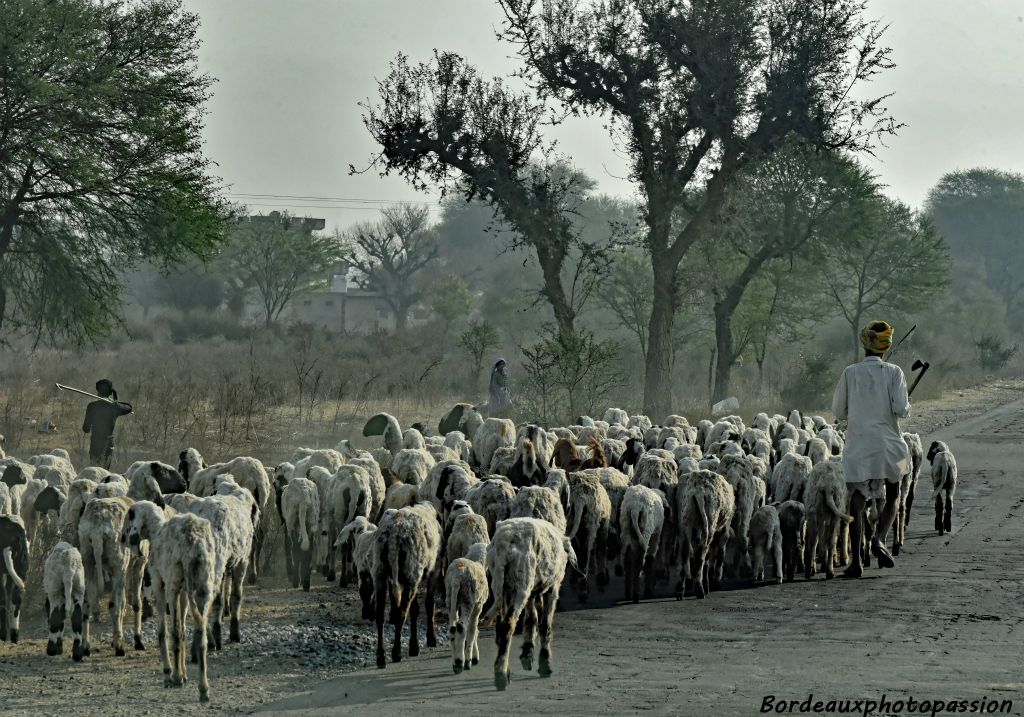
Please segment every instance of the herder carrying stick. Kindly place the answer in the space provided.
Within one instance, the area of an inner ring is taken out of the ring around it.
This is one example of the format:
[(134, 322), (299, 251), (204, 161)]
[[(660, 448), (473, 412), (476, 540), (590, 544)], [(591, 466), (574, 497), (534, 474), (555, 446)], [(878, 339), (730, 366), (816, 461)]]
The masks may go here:
[(101, 399), (88, 403), (82, 431), (90, 434), (90, 465), (102, 467), (109, 470), (114, 446), (113, 437), (115, 423), (118, 417), (134, 412), (131, 404), (117, 401), (117, 394), (110, 380), (102, 379), (96, 383), (96, 390)]

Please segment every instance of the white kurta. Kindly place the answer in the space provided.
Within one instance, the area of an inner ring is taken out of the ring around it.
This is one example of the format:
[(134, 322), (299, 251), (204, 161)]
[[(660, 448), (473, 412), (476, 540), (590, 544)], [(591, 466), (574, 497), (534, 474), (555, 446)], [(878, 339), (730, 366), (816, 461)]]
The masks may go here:
[(884, 362), (879, 357), (867, 357), (862, 362), (848, 366), (844, 371), (835, 390), (832, 409), (836, 419), (848, 421), (843, 459), (843, 466), (847, 482), (852, 483), (883, 479), (889, 482), (897, 481), (911, 470), (911, 459), (908, 448), (903, 439), (898, 419), (909, 417), (910, 405), (905, 377), (899, 366)]

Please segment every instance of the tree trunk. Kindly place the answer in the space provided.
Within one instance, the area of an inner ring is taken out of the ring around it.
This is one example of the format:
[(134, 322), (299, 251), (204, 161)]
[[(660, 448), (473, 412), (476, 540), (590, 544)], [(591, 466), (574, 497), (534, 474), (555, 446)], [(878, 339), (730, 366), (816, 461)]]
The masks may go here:
[(552, 307), (559, 332), (568, 335), (573, 335), (575, 331), (574, 327), (575, 313), (563, 289), (561, 273), (565, 257), (565, 251), (553, 250), (542, 244), (536, 244), (535, 247), (539, 264), (542, 270), (544, 285), (541, 292), (548, 300)]
[(731, 369), (736, 359), (731, 328), (731, 321), (735, 306), (726, 300), (716, 302), (714, 309), (717, 358), (715, 368), (715, 382), (711, 400), (712, 405), (721, 400), (728, 397), (730, 389)]
[(408, 326), (408, 319), (409, 307), (399, 305), (394, 311), (395, 315), (396, 329), (396, 333), (404, 333)]
[(659, 256), (652, 256), (654, 275), (654, 297), (648, 331), (648, 350), (645, 364), (644, 411), (656, 424), (672, 413), (674, 398), (672, 382), (673, 356), (674, 348), (672, 339), (675, 314), (675, 291), (676, 267), (670, 266)]

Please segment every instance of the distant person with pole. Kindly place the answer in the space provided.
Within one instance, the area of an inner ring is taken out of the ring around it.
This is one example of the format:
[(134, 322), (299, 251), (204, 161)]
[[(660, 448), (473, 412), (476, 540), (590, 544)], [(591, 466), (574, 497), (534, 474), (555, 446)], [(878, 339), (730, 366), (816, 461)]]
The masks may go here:
[(503, 418), (508, 418), (511, 413), (511, 405), (512, 401), (508, 386), (508, 371), (505, 359), (499, 357), (490, 370), (489, 385), (488, 417)]
[(131, 404), (117, 401), (117, 394), (110, 380), (102, 379), (96, 383), (96, 390), (100, 399), (88, 404), (82, 430), (90, 436), (90, 465), (102, 467), (109, 470), (114, 446), (113, 436), (116, 419), (133, 412)]
[(832, 409), (837, 420), (848, 420), (848, 426), (842, 460), (849, 494), (850, 512), (854, 519), (850, 531), (852, 553), (850, 566), (844, 571), (844, 577), (859, 578), (863, 573), (861, 553), (865, 526), (865, 509), (869, 500), (874, 499), (880, 504), (884, 499), (871, 547), (880, 567), (894, 567), (894, 559), (882, 542), (893, 524), (898, 505), (900, 478), (911, 471), (911, 458), (899, 424), (899, 419), (910, 415), (909, 395), (904, 374), (899, 366), (884, 361), (883, 357), (892, 345), (894, 328), (885, 322), (875, 320), (861, 331), (860, 340), (865, 350), (865, 359), (844, 369), (834, 394)]

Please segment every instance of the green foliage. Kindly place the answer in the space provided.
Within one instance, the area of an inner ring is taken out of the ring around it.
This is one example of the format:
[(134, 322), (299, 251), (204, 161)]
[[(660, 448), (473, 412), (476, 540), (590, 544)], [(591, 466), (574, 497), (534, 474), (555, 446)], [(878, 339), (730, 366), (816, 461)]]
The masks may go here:
[(446, 336), (452, 325), (469, 315), (473, 307), (473, 295), (464, 279), (454, 274), (447, 274), (438, 278), (431, 288), (429, 294), (429, 307), (442, 323), (443, 327), (443, 335)]
[(834, 357), (825, 354), (809, 355), (801, 353), (798, 360), (788, 373), (788, 380), (781, 390), (781, 398), (786, 408), (802, 410), (820, 410), (830, 406), (837, 379), (834, 364)]
[(179, 0), (87, 2), (83, 0), (1, 0), (0, 5), (0, 76), (4, 77), (0, 121), (0, 318), (6, 330), (30, 329), (36, 336), (82, 342), (102, 337), (117, 320), (121, 290), (118, 273), (143, 257), (170, 264), (190, 255), (208, 256), (223, 236), (225, 209), (218, 198), (219, 186), (201, 152), (202, 118), (213, 79), (198, 73), (198, 17), (183, 11)]
[(326, 272), (341, 261), (346, 254), (346, 246), (336, 237), (316, 234), (303, 228), (302, 223), (285, 214), (265, 216), (258, 216), (239, 221), (235, 224), (219, 258), (218, 263), (231, 280), (236, 280), (245, 288), (254, 288), (260, 296), (265, 326), (277, 320), (295, 295), (323, 285)]
[(1016, 353), (1018, 349), (1018, 345), (1007, 346), (995, 336), (987, 335), (976, 343), (979, 353), (979, 366), (988, 371), (997, 371), (1003, 368)]
[(597, 340), (592, 332), (584, 331), (569, 335), (548, 326), (542, 338), (531, 347), (522, 347), (526, 377), (524, 384), (522, 409), (534, 420), (544, 425), (557, 425), (574, 420), (580, 414), (593, 414), (608, 394), (624, 382), (619, 363), (619, 345), (612, 340)]
[(495, 348), (499, 345), (499, 335), (495, 328), (485, 320), (479, 320), (471, 323), (461, 335), (458, 344), (469, 353), (472, 360), (472, 379), (474, 383), (478, 380), (483, 367), (484, 356), (488, 350)]
[(641, 253), (631, 250), (624, 250), (613, 255), (606, 279), (597, 298), (614, 316), (619, 326), (630, 332), (636, 339), (639, 345), (642, 357), (646, 360), (648, 340), (649, 318), (654, 299), (653, 290), (653, 274), (649, 261)]

